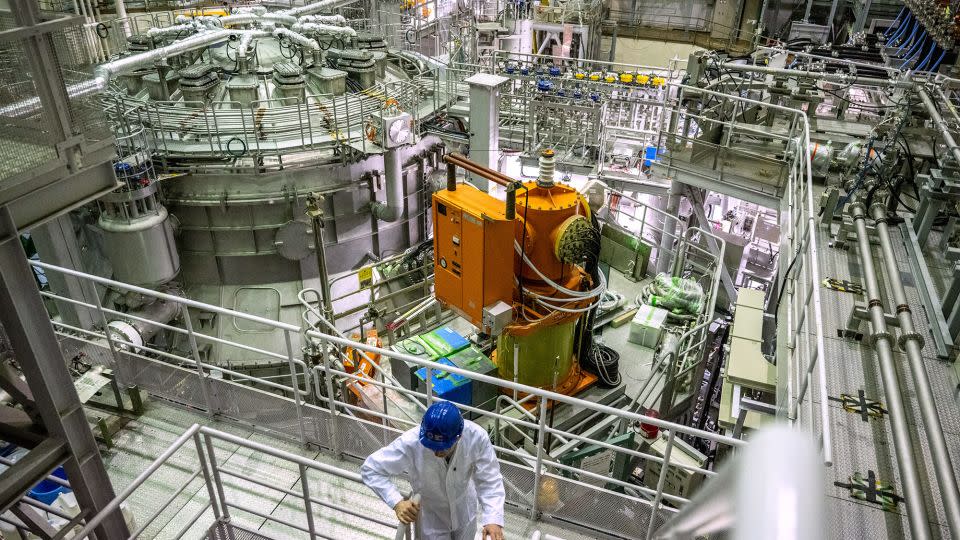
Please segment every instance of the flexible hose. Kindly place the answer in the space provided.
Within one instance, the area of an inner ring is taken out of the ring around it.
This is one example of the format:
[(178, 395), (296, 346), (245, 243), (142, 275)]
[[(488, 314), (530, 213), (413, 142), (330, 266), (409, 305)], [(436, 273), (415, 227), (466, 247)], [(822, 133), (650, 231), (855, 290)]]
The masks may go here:
[[(896, 17), (893, 23), (899, 23), (900, 19), (903, 15), (906, 10), (906, 5), (904, 5)], [(889, 35), (894, 26), (892, 25), (883, 33), (884, 37), (890, 36)], [(897, 28), (899, 28), (899, 24), (898, 24)]]
[(897, 50), (894, 54), (894, 56), (900, 56), (905, 47), (909, 44), (911, 47), (914, 43), (914, 39), (917, 31), (920, 25), (918, 21), (914, 21), (914, 24), (909, 37), (902, 40)]
[(622, 380), (619, 370), (619, 363), (620, 355), (614, 350), (607, 346), (595, 343), (583, 363), (583, 368), (587, 371), (595, 375), (599, 378), (601, 386), (605, 388), (612, 388), (620, 385)]
[(912, 12), (907, 17), (899, 26), (896, 32), (888, 39), (888, 43), (892, 44), (896, 43), (899, 38), (903, 36), (911, 25), (913, 21)]
[(922, 71), (927, 65), (931, 59), (937, 47), (936, 42), (931, 40), (931, 45), (930, 50), (922, 62), (915, 69), (915, 71)]
[(947, 51), (945, 50), (947, 49), (942, 49), (941, 53), (939, 57), (930, 69), (929, 71), (932, 72), (936, 72), (939, 66), (943, 60)]

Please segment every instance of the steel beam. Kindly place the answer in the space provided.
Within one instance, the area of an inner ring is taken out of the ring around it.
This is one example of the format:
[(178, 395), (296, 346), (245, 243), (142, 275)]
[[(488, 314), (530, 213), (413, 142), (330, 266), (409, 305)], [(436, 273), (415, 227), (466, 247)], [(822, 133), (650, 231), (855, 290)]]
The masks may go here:
[[(37, 413), (49, 435), (61, 441), (69, 451), (64, 466), (80, 506), (92, 515), (104, 509), (114, 496), (114, 492), (89, 425), (34, 279), (33, 271), (28, 265), (12, 216), (6, 207), (0, 207), (0, 318), (35, 401)], [(122, 516), (118, 510), (106, 518), (97, 530), (98, 537), (107, 539), (124, 538), (130, 535)]]
[(26, 492), (41, 479), (47, 476), (67, 458), (67, 448), (61, 441), (48, 438), (32, 449), (24, 456), (10, 467), (0, 473), (0, 513), (4, 512), (20, 501)]
[(954, 344), (950, 330), (944, 315), (940, 297), (934, 286), (934, 282), (925, 261), (924, 256), (918, 241), (911, 218), (905, 217), (903, 222), (900, 226), (907, 255), (907, 261), (916, 280), (917, 289), (929, 321), (929, 329), (937, 350), (937, 356), (942, 359), (948, 359)]
[[(728, 300), (730, 304), (736, 304), (737, 292), (734, 281), (725, 265), (721, 257), (718, 262), (720, 269), (720, 279), (727, 295)], [(687, 195), (690, 200), (694, 213), (703, 229), (707, 228), (710, 221), (706, 218), (703, 206), (704, 201), (696, 194), (695, 190), (687, 186)], [(720, 247), (717, 243), (715, 238), (709, 235), (705, 235), (709, 251), (714, 255), (719, 257), (721, 253)]]

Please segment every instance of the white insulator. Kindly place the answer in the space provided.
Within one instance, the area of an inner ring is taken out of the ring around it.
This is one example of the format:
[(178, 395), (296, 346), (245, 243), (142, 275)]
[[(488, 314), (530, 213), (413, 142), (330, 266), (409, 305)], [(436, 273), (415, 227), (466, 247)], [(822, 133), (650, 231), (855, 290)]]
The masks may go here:
[(542, 187), (548, 187), (554, 185), (555, 165), (555, 153), (551, 150), (544, 150), (539, 157), (539, 173), (537, 183)]

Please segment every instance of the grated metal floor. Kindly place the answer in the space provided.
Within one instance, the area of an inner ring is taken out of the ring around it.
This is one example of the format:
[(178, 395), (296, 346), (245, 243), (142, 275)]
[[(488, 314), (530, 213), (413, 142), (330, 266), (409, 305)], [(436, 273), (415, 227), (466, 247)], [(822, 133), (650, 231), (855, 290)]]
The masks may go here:
[[(205, 415), (167, 405), (159, 400), (147, 400), (145, 414), (129, 423), (115, 438), (115, 447), (101, 450), (115, 489), (121, 491), (185, 430), (195, 423), (210, 425), (220, 430), (312, 459), (354, 471), (359, 471), (359, 464), (352, 461), (337, 461), (314, 450), (231, 423), (212, 421)], [(285, 524), (290, 522), (305, 526), (301, 502), (284, 494), (266, 489), (246, 479), (261, 480), (292, 491), (300, 490), (299, 470), (295, 465), (230, 444), (218, 443), (216, 449), (218, 463), (238, 476), (223, 475), (223, 481), (227, 499), (278, 520), (274, 522), (240, 510), (231, 510), (231, 523), (261, 536), (250, 536), (243, 539), (271, 538), (276, 539), (307, 538), (307, 534)], [(128, 506), (137, 527), (143, 526), (150, 515), (166, 500), (187, 482), (188, 486), (141, 534), (140, 538), (175, 539), (189, 519), (209, 500), (202, 478), (190, 479), (199, 466), (194, 445), (188, 444), (171, 458), (170, 465), (160, 469), (129, 500)], [(307, 479), (315, 498), (348, 507), (352, 510), (390, 518), (393, 512), (365, 487), (312, 471)], [(395, 531), (340, 512), (314, 506), (317, 527), (326, 537), (352, 540), (393, 538)], [(512, 539), (528, 538), (537, 530), (570, 540), (587, 539), (585, 535), (507, 512), (505, 532)], [(227, 538), (218, 535), (226, 531), (210, 527), (216, 520), (208, 508), (194, 526), (187, 531), (183, 538)]]
[[(866, 343), (838, 336), (837, 330), (845, 330), (855, 301), (863, 303), (863, 296), (822, 288), (828, 393), (834, 444), (834, 466), (827, 471), (829, 505), (828, 538), (844, 539), (911, 538), (903, 504), (885, 510), (877, 504), (854, 499), (846, 486), (855, 472), (865, 476), (871, 471), (882, 481), (891, 485), (896, 495), (902, 495), (888, 417), (865, 419), (861, 413), (846, 411), (838, 400), (841, 394), (859, 397), (860, 391), (867, 400), (886, 401), (875, 355)], [(914, 451), (921, 470), (921, 480), (927, 493), (925, 500), (934, 538), (950, 538), (933, 471), (929, 468), (930, 454), (907, 361), (899, 352), (896, 362), (907, 415), (914, 441)], [(960, 414), (955, 390), (957, 383), (952, 364), (937, 360), (931, 337), (925, 336), (924, 363), (927, 370), (954, 466), (960, 466)], [(856, 246), (849, 243), (846, 250), (829, 247), (831, 239), (824, 229), (819, 237), (823, 278), (831, 277), (862, 283), (862, 274)], [(915, 285), (906, 264), (906, 254), (898, 229), (892, 229), (893, 242), (903, 281), (919, 330), (929, 325)], [(951, 265), (942, 261), (939, 254), (931, 252), (928, 256), (930, 269), (940, 290), (949, 282)], [(884, 306), (890, 306), (891, 289), (883, 270), (883, 261), (875, 257), (874, 263), (880, 275)], [(818, 415), (811, 416), (805, 409), (800, 412), (803, 423), (819, 424)], [(814, 385), (813, 402), (818, 405), (822, 398)], [(863, 323), (859, 332), (869, 334), (867, 324)]]

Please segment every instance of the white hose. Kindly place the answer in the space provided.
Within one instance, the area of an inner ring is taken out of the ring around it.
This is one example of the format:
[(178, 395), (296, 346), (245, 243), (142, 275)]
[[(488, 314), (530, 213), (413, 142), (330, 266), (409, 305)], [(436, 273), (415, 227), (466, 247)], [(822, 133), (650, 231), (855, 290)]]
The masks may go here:
[(523, 260), (536, 274), (539, 278), (560, 292), (582, 299), (591, 298), (601, 295), (605, 289), (603, 274), (601, 272), (601, 285), (596, 288), (589, 291), (575, 291), (564, 287), (556, 283), (545, 275), (538, 269), (533, 264), (522, 250), (519, 243), (515, 239), (515, 251), (520, 254)]

